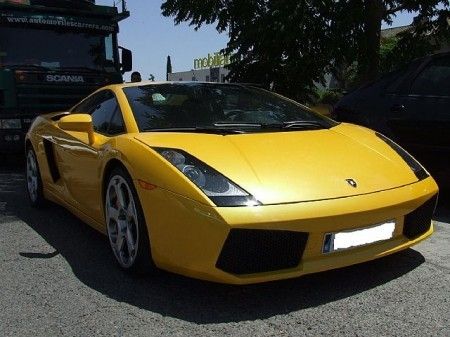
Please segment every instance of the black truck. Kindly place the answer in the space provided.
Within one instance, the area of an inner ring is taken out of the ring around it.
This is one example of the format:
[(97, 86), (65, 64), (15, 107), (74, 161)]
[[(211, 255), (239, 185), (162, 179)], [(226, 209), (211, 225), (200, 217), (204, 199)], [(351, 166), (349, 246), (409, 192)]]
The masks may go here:
[(0, 154), (23, 152), (23, 143), (24, 137), (34, 117), (39, 114), (67, 109), (82, 98), (103, 85), (123, 82), (122, 73), (132, 70), (131, 51), (117, 45), (118, 22), (130, 16), (123, 1), (121, 8), (96, 5), (94, 0), (0, 0)]

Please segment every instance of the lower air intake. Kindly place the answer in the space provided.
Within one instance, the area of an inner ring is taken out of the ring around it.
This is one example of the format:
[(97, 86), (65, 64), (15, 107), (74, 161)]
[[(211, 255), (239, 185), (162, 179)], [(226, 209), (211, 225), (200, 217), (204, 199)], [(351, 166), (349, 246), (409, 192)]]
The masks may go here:
[(413, 239), (425, 233), (430, 229), (432, 216), (433, 216), (437, 201), (437, 195), (436, 195), (427, 201), (422, 205), (412, 212), (406, 215), (404, 222), (403, 234), (409, 239)]
[(237, 274), (245, 274), (258, 273), (291, 268), (298, 266), (301, 260), (306, 244), (308, 237), (308, 233), (291, 231), (277, 230), (234, 229), (231, 229), (216, 264), (216, 267), (226, 272)]

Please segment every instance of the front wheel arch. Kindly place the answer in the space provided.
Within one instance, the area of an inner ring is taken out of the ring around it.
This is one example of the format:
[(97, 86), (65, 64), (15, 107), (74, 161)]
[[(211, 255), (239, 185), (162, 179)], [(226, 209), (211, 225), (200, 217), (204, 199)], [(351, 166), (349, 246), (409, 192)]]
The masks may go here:
[(126, 171), (131, 178), (132, 178), (130, 173), (129, 171), (123, 163), (119, 160), (115, 158), (113, 158), (107, 162), (103, 171), (102, 184), (102, 200), (104, 199), (109, 178), (111, 173), (115, 168), (119, 167)]

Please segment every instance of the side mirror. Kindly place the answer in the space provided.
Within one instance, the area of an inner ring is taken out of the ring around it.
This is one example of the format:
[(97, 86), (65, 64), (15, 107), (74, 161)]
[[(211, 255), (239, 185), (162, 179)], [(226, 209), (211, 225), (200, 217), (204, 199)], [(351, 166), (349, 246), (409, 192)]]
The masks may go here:
[(122, 74), (124, 73), (132, 70), (132, 52), (128, 49), (122, 47), (118, 47), (121, 49), (121, 70)]
[(87, 114), (70, 114), (63, 117), (59, 120), (58, 125), (62, 130), (80, 132), (85, 132), (88, 134), (89, 144), (94, 144), (95, 138), (93, 126), (92, 119), (91, 115)]

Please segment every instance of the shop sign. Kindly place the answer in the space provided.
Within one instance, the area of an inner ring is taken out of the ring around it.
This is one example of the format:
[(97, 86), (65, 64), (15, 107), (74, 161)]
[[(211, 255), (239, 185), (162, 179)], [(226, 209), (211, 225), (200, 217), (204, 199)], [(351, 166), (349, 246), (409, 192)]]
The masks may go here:
[(194, 69), (198, 69), (211, 68), (226, 66), (226, 65), (230, 64), (230, 55), (219, 53), (221, 52), (216, 52), (213, 54), (208, 53), (208, 57), (198, 58), (194, 59)]
[(43, 27), (47, 26), (77, 29), (84, 29), (100, 31), (111, 33), (117, 30), (115, 24), (112, 24), (103, 20), (98, 20), (82, 17), (70, 17), (50, 15), (43, 15), (33, 14), (29, 15), (15, 11), (0, 14), (0, 24), (4, 23), (16, 25), (35, 25)]

